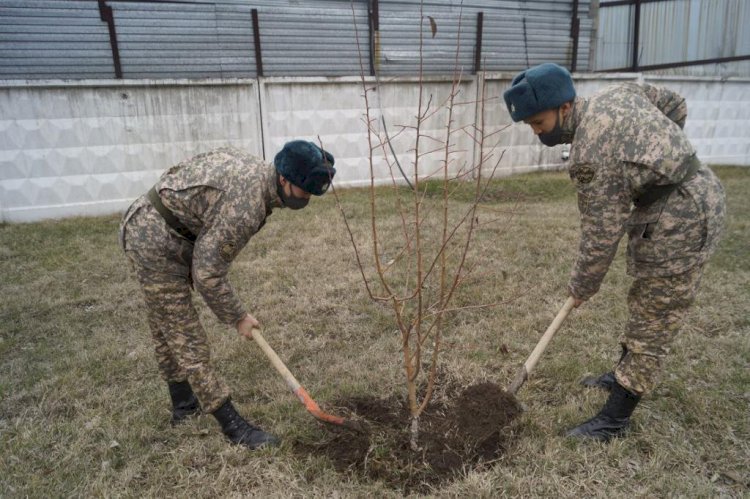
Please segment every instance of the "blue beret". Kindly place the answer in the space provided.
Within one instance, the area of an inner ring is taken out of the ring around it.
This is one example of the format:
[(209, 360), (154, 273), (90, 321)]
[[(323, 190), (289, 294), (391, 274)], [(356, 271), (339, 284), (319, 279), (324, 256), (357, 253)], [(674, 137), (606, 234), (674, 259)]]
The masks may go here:
[(315, 143), (301, 140), (295, 140), (285, 144), (281, 151), (277, 153), (274, 159), (274, 163), (277, 171), (293, 184), (309, 193), (320, 196), (327, 190), (336, 171), (333, 167), (335, 161), (333, 156), (319, 147)]
[(511, 86), (503, 95), (508, 109), (514, 122), (521, 121), (533, 115), (546, 110), (555, 108), (574, 99), (576, 95), (571, 75), (565, 68), (553, 63), (545, 63), (520, 72), (512, 81)]

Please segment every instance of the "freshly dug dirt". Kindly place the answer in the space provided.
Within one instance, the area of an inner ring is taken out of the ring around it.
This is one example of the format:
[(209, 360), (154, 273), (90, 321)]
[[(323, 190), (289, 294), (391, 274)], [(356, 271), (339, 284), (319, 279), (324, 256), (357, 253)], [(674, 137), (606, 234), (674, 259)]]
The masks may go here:
[(369, 433), (359, 433), (326, 425), (326, 438), (323, 442), (296, 446), (300, 452), (326, 455), (338, 470), (385, 482), (392, 487), (407, 492), (425, 492), (453, 478), (462, 471), (484, 466), (504, 453), (507, 447), (509, 435), (502, 431), (521, 411), (515, 398), (492, 383), (483, 383), (470, 386), (446, 404), (432, 403), (420, 418), (419, 451), (413, 451), (409, 444), (409, 431), (410, 419), (407, 404), (395, 397), (380, 399), (363, 397), (339, 401), (337, 405), (352, 412), (367, 422)]

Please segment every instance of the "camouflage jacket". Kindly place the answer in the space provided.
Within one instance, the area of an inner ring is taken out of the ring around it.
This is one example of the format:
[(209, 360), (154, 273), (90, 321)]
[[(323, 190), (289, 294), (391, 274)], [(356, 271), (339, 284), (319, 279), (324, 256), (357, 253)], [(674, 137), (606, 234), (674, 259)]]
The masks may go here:
[(569, 289), (577, 297), (587, 299), (597, 292), (625, 231), (629, 234), (627, 273), (635, 277), (677, 275), (705, 262), (715, 248), (723, 225), (724, 213), (724, 191), (711, 169), (701, 164), (696, 175), (670, 194), (647, 206), (635, 207), (633, 201), (654, 186), (681, 183), (692, 162), (697, 162), (694, 149), (683, 131), (687, 110), (684, 99), (670, 90), (647, 85), (625, 83), (609, 87), (587, 99), (577, 97), (572, 112), (565, 117), (562, 128), (572, 138), (569, 173), (576, 186), (581, 222), (581, 237), (578, 256), (571, 274)]
[[(189, 246), (188, 258), (178, 258), (189, 263), (194, 286), (222, 323), (235, 324), (247, 313), (230, 285), (227, 275), (230, 265), (240, 251), (263, 225), (272, 208), (283, 206), (276, 191), (277, 175), (274, 166), (234, 148), (222, 148), (196, 156), (169, 169), (161, 176), (155, 186), (164, 205), (198, 237), (193, 245), (172, 231), (155, 211), (144, 195), (135, 202), (123, 220), (123, 227), (139, 207), (149, 210), (149, 218), (139, 217), (152, 226), (145, 230), (128, 230), (127, 240), (123, 241), (124, 248), (164, 253), (164, 249), (155, 246), (173, 244), (177, 237), (182, 247)], [(173, 272), (172, 265), (176, 262), (164, 261), (165, 268)]]

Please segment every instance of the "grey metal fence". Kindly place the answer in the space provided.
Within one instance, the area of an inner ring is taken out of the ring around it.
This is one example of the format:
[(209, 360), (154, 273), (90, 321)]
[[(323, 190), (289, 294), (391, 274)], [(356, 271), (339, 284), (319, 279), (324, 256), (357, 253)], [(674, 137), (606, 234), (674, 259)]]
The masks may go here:
[(421, 33), (422, 71), (426, 74), (449, 74), (456, 66), (465, 73), (483, 70), (517, 70), (542, 61), (554, 61), (577, 70), (588, 70), (593, 25), (590, 9), (591, 0), (430, 0), (425, 2), (398, 0), (72, 0), (0, 0), (0, 79), (181, 78), (283, 76), (334, 76), (359, 74), (362, 66), (366, 74), (396, 75), (417, 74), (420, 70), (420, 37)]

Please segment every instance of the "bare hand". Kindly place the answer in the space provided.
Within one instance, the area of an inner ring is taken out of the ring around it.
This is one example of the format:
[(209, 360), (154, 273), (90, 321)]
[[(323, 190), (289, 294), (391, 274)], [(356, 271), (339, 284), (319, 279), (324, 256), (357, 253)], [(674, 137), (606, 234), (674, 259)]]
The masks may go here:
[(249, 313), (235, 325), (238, 333), (248, 339), (253, 339), (253, 329), (260, 329), (260, 323), (256, 318)]

